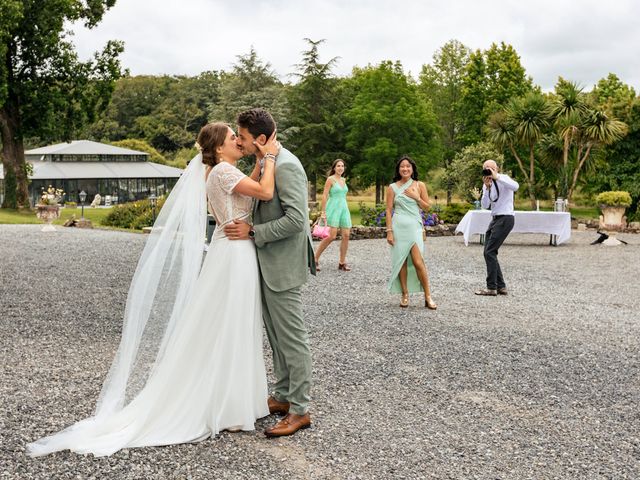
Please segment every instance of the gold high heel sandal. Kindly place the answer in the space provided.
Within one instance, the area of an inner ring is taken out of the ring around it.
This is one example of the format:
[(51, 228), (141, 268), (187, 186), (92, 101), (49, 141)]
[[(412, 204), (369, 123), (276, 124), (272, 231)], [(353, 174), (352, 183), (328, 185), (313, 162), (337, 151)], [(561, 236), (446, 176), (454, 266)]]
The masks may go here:
[(436, 310), (437, 309), (437, 305), (432, 301), (431, 297), (426, 297), (425, 300), (425, 307), (432, 310)]
[(409, 304), (409, 295), (407, 294), (403, 294), (401, 298), (400, 305), (401, 308), (407, 308)]

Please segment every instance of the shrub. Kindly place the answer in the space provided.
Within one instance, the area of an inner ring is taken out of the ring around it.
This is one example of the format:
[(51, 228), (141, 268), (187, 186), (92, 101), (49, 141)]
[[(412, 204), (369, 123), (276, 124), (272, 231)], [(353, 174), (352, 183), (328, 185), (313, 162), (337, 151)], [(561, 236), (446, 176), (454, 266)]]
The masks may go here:
[(64, 206), (70, 208), (75, 208), (77, 207), (77, 203), (75, 202), (64, 202)]
[(482, 187), (481, 171), (483, 163), (488, 160), (495, 160), (500, 166), (504, 161), (504, 156), (496, 150), (493, 144), (486, 142), (481, 142), (468, 146), (456, 154), (445, 173), (442, 183), (443, 188), (450, 186), (454, 186), (456, 191), (464, 200), (473, 201), (474, 197), (471, 191), (474, 188)]
[[(134, 202), (122, 204), (113, 207), (111, 211), (101, 222), (103, 225), (129, 229), (141, 229), (146, 226), (151, 226), (153, 222), (153, 213), (149, 199), (145, 199)], [(158, 199), (156, 210), (156, 217), (159, 212), (164, 202), (164, 196)]]
[[(453, 204), (446, 207), (441, 207), (436, 211), (426, 213), (421, 211), (422, 224), (426, 226), (431, 226), (442, 223), (459, 223), (460, 220), (467, 212), (470, 207), (466, 204)], [(386, 205), (377, 205), (374, 207), (369, 207), (360, 201), (361, 222), (363, 226), (367, 226), (386, 227)]]
[(422, 221), (423, 226), (434, 226), (440, 223), (445, 223), (440, 220), (440, 219), (437, 213), (426, 213), (423, 211), (421, 211), (421, 215)]
[(628, 207), (632, 204), (632, 200), (630, 194), (625, 191), (606, 191), (608, 192), (603, 192), (597, 195), (596, 200), (596, 205), (613, 206)]
[(444, 223), (451, 224), (455, 224), (459, 223), (462, 218), (472, 206), (466, 203), (452, 203), (452, 204), (442, 207), (438, 213), (439, 217)]
[(362, 202), (359, 203), (361, 218), (361, 224), (364, 226), (373, 226), (382, 227), (386, 226), (386, 205), (382, 204), (379, 204), (374, 207), (369, 207)]

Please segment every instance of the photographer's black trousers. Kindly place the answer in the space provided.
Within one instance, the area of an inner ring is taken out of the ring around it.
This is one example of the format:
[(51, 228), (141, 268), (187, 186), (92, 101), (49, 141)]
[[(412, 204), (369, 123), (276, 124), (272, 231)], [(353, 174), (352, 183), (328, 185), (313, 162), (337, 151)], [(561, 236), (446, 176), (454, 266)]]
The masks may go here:
[(515, 220), (514, 215), (496, 215), (493, 218), (485, 234), (484, 252), (484, 256), (487, 268), (487, 276), (486, 281), (487, 289), (495, 290), (501, 288), (506, 288), (506, 286), (500, 266), (498, 262), (498, 250), (513, 228)]

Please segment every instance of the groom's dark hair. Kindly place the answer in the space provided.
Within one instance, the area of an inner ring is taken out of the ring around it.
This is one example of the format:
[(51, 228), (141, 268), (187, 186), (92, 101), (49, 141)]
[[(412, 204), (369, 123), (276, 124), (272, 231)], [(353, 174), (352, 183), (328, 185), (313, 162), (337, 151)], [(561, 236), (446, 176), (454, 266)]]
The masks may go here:
[(240, 113), (237, 120), (237, 124), (241, 127), (246, 128), (253, 137), (256, 138), (262, 134), (269, 138), (275, 130), (276, 126), (274, 119), (267, 111), (261, 108), (254, 108)]

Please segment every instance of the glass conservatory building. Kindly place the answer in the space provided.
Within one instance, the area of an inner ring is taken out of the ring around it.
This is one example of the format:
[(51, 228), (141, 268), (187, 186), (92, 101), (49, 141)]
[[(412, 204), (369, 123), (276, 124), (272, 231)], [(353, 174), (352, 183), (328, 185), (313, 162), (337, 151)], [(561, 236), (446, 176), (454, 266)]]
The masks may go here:
[[(91, 204), (96, 194), (100, 194), (103, 205), (108, 196), (112, 204), (121, 203), (147, 198), (152, 194), (160, 196), (170, 191), (182, 173), (181, 169), (149, 162), (147, 153), (86, 140), (80, 140), (30, 150), (25, 152), (26, 161), (33, 166), (33, 172), (30, 178), (29, 192), (32, 205), (38, 203), (41, 191), (50, 185), (56, 188), (61, 188), (65, 193), (64, 202), (79, 202), (78, 194), (82, 191), (87, 193), (86, 204)], [(0, 169), (0, 179), (3, 183), (4, 175)]]

